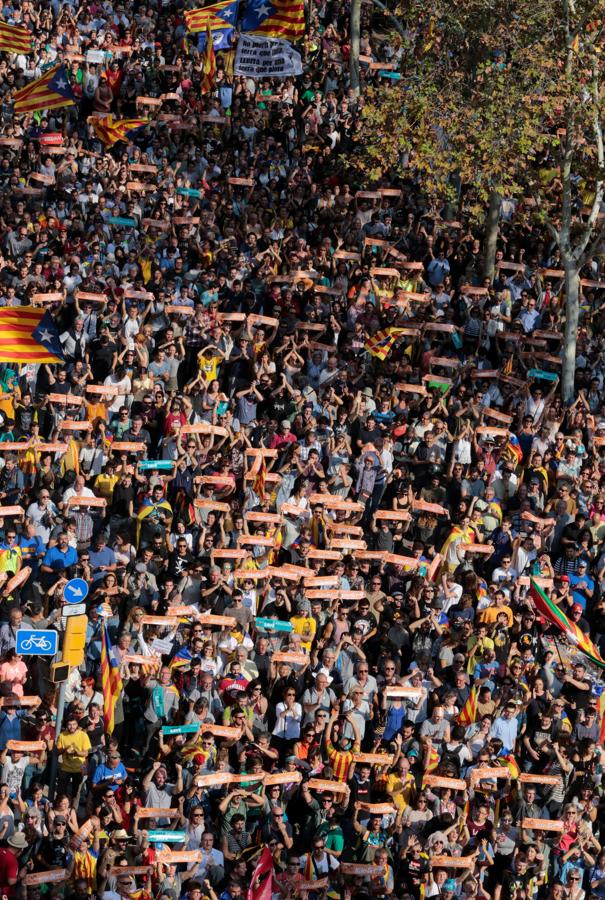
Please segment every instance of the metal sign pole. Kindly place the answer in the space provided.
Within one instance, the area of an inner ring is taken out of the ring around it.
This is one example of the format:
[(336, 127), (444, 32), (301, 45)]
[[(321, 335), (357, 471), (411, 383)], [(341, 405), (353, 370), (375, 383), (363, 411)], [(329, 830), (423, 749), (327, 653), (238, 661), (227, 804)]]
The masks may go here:
[(57, 742), (61, 729), (65, 706), (66, 686), (66, 681), (60, 683), (57, 706), (57, 710), (53, 751), (52, 752), (50, 769), (48, 799), (53, 801), (55, 793), (55, 787), (58, 769), (58, 759)]

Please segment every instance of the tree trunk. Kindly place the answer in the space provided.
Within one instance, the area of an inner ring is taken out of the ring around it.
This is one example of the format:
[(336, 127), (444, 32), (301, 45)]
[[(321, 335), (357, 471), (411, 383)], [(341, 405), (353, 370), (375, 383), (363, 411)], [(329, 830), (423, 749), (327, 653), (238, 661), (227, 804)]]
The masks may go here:
[(486, 220), (486, 229), (484, 243), (483, 272), (483, 277), (493, 280), (495, 267), (495, 258), (497, 247), (497, 243), (499, 232), (499, 223), (501, 196), (497, 190), (493, 190), (490, 194), (489, 203), (489, 207)]
[(565, 328), (564, 353), (562, 368), (562, 398), (564, 403), (570, 403), (574, 398), (575, 373), (576, 361), (576, 345), (579, 316), (579, 268), (575, 260), (568, 258), (567, 253), (562, 253), (562, 260), (565, 272), (565, 288), (566, 296), (565, 313), (566, 317)]
[(360, 30), (361, 8), (361, 0), (351, 0), (350, 19), (350, 36), (351, 40), (350, 55), (350, 83), (355, 95), (358, 96), (360, 92), (360, 65), (359, 61), (360, 51)]

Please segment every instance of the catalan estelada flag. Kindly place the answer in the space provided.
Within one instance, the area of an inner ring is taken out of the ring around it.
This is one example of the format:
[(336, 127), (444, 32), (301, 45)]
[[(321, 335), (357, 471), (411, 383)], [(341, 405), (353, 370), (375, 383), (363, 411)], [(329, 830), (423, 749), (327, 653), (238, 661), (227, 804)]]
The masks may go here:
[(602, 658), (597, 648), (587, 635), (574, 623), (570, 621), (563, 611), (550, 599), (534, 580), (530, 578), (530, 587), (529, 594), (538, 613), (549, 622), (559, 628), (570, 643), (574, 645), (594, 664), (605, 669), (605, 662)]
[(475, 687), (473, 687), (470, 692), (469, 696), (463, 707), (457, 717), (457, 724), (464, 726), (467, 726), (475, 723), (477, 715), (477, 692)]
[(114, 121), (112, 116), (106, 117), (92, 117), (90, 122), (95, 132), (104, 145), (110, 147), (119, 141), (123, 141), (127, 142), (132, 134), (138, 129), (147, 125), (148, 119), (124, 119)]
[(5, 307), (0, 309), (0, 362), (33, 363), (49, 363), (64, 362), (57, 324), (48, 311), (41, 308), (29, 306)]
[(7, 52), (12, 52), (20, 54), (26, 54), (32, 52), (33, 48), (32, 40), (33, 36), (31, 32), (27, 28), (18, 26), (10, 25), (4, 21), (0, 21), (0, 50)]
[(514, 433), (510, 433), (505, 449), (505, 454), (516, 467), (522, 460), (523, 458), (523, 453), (518, 438)]
[(101, 661), (102, 688), (104, 705), (104, 726), (107, 734), (112, 734), (114, 729), (114, 715), (116, 703), (123, 689), (123, 685), (106, 626), (104, 625), (102, 634)]
[(208, 25), (206, 31), (206, 46), (203, 65), (203, 74), (200, 91), (202, 95), (211, 91), (214, 87), (215, 76), (217, 69), (216, 58), (210, 26)]
[(241, 24), (241, 31), (254, 34), (291, 40), (297, 40), (303, 38), (305, 33), (305, 19), (304, 0), (248, 0)]
[(398, 337), (404, 330), (399, 328), (391, 327), (384, 330), (376, 332), (363, 346), (366, 351), (382, 360), (386, 359), (393, 347)]
[(75, 104), (76, 99), (70, 85), (64, 65), (59, 64), (49, 70), (40, 78), (14, 93), (14, 112), (20, 114), (33, 112), (45, 109), (52, 109)]
[(226, 49), (230, 46), (235, 30), (238, 14), (239, 0), (220, 0), (222, 1), (205, 7), (185, 11), (184, 16), (188, 32), (201, 33), (201, 38), (197, 49), (203, 51), (206, 32), (208, 27), (212, 32), (215, 49)]

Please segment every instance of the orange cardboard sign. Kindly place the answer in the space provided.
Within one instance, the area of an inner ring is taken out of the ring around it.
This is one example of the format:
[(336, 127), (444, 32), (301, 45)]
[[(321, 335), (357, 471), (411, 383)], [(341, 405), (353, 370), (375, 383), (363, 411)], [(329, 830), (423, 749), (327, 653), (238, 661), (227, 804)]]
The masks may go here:
[[(210, 724), (204, 724), (203, 729), (206, 732), (211, 732), (214, 736), (232, 740), (239, 738), (242, 732), (239, 727)], [(247, 777), (251, 778), (254, 776), (249, 776)]]
[[(208, 509), (220, 512), (229, 512), (230, 508), (229, 504), (211, 499), (197, 499), (192, 503), (196, 509)], [(220, 550), (217, 549), (211, 552), (216, 555)]]
[(157, 862), (165, 864), (173, 864), (201, 862), (203, 855), (202, 850), (186, 851), (179, 851), (161, 850), (156, 855)]
[(195, 616), (198, 622), (203, 625), (218, 626), (224, 628), (233, 628), (237, 626), (237, 621), (234, 617), (230, 616), (210, 614), (203, 614)]
[(305, 665), (310, 663), (310, 658), (307, 654), (303, 653), (284, 651), (274, 652), (271, 660), (276, 663), (285, 663), (295, 665)]
[(353, 758), (354, 762), (359, 763), (368, 763), (372, 765), (378, 765), (393, 766), (394, 754), (368, 753), (359, 753), (354, 753)]
[(24, 509), (20, 505), (8, 506), (0, 506), (0, 518), (16, 516), (17, 517), (24, 517), (25, 513)]
[(117, 396), (120, 390), (117, 386), (101, 385), (87, 385), (85, 389), (87, 392), (93, 394), (110, 398)]
[(113, 866), (109, 868), (108, 873), (110, 876), (114, 876), (126, 874), (133, 875), (150, 875), (153, 871), (153, 866)]
[(492, 767), (486, 766), (473, 769), (471, 773), (471, 783), (474, 783), (478, 781), (496, 779), (510, 779), (512, 776), (511, 770), (504, 766), (500, 767)]
[(28, 754), (34, 754), (42, 752), (46, 750), (46, 743), (43, 741), (29, 741), (9, 740), (6, 745), (7, 749), (10, 751), (22, 752)]
[(523, 818), (521, 824), (522, 829), (527, 829), (545, 831), (563, 832), (564, 828), (563, 822), (561, 820), (553, 819)]
[(279, 514), (260, 512), (248, 511), (243, 515), (246, 522), (257, 522), (273, 524), (281, 524), (282, 520)]
[(306, 782), (308, 788), (320, 792), (345, 793), (347, 789), (347, 785), (344, 783), (328, 779), (312, 778)]
[(100, 508), (106, 508), (106, 499), (101, 497), (91, 496), (93, 497), (74, 495), (67, 500), (68, 506), (82, 506)]
[(462, 779), (452, 778), (429, 774), (426, 774), (423, 779), (423, 785), (440, 788), (448, 788), (452, 790), (459, 790), (464, 791), (467, 787), (466, 782)]
[(299, 783), (302, 782), (302, 773), (297, 771), (292, 773), (286, 772), (280, 772), (272, 774), (268, 774), (264, 776), (263, 783), (265, 787), (270, 786), (285, 784)]
[(84, 401), (82, 397), (71, 394), (59, 394), (51, 393), (46, 396), (50, 403), (58, 403), (68, 405), (81, 406)]
[(67, 877), (67, 869), (53, 869), (35, 873), (26, 874), (22, 881), (25, 886), (31, 886), (49, 883), (58, 883), (64, 881)]
[(146, 449), (146, 445), (144, 442), (128, 441), (115, 441), (110, 446), (110, 450), (113, 452), (144, 452)]
[(162, 664), (161, 658), (157, 657), (149, 657), (139, 654), (127, 654), (122, 659), (122, 661), (128, 664), (134, 664), (144, 666), (152, 666), (156, 667)]
[(66, 419), (59, 423), (58, 430), (77, 431), (85, 431), (87, 432), (92, 430), (92, 422), (69, 420)]
[(393, 804), (385, 803), (372, 803), (360, 802), (359, 805), (361, 809), (373, 815), (388, 815), (397, 813), (397, 809)]
[(475, 863), (475, 857), (469, 857), (442, 855), (435, 856), (431, 857), (431, 861), (433, 869), (438, 868), (449, 868), (470, 869), (474, 867)]
[(561, 784), (561, 776), (557, 775), (536, 774), (528, 773), (520, 773), (517, 779), (521, 784), (543, 784), (555, 786)]
[(340, 871), (343, 875), (362, 876), (366, 877), (370, 876), (374, 876), (378, 877), (384, 875), (384, 866), (379, 866), (372, 864), (352, 863), (344, 862), (340, 864)]
[(140, 620), (143, 625), (155, 625), (168, 627), (175, 627), (178, 623), (178, 616), (172, 616), (148, 615), (143, 615)]

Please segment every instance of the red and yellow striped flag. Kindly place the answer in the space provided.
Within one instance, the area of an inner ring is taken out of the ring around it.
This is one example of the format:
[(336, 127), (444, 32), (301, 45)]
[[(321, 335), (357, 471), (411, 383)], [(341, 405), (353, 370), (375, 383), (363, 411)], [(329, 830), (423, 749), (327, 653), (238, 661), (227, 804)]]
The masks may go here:
[(112, 734), (114, 729), (114, 716), (116, 703), (123, 689), (123, 685), (106, 626), (104, 626), (102, 634), (101, 663), (102, 686), (104, 705), (104, 726), (107, 734)]
[(41, 308), (29, 306), (5, 307), (0, 310), (0, 362), (37, 363), (49, 363), (64, 362), (57, 324), (49, 312)]
[(243, 32), (295, 41), (304, 37), (305, 31), (305, 9), (304, 0), (261, 0), (248, 0), (240, 27)]
[(477, 691), (475, 687), (473, 687), (470, 692), (469, 696), (457, 718), (457, 724), (464, 726), (467, 726), (475, 723), (477, 715)]
[(96, 134), (105, 146), (111, 147), (118, 141), (128, 141), (132, 133), (138, 129), (147, 125), (149, 120), (147, 119), (124, 119), (114, 121), (111, 115), (106, 117), (91, 117), (90, 122)]
[(440, 762), (440, 756), (439, 752), (435, 746), (431, 745), (429, 752), (425, 773), (428, 774), (436, 770)]
[(600, 695), (598, 699), (598, 703), (597, 707), (599, 719), (600, 727), (599, 741), (598, 742), (600, 746), (603, 746), (603, 742), (605, 741), (605, 689)]
[(203, 76), (200, 91), (202, 95), (209, 92), (214, 88), (214, 84), (217, 68), (216, 59), (210, 26), (208, 25), (206, 31), (206, 46), (203, 67)]
[(74, 105), (76, 100), (70, 85), (64, 65), (60, 64), (50, 69), (40, 78), (14, 93), (14, 112), (20, 114), (29, 113), (45, 109), (51, 109)]
[(398, 337), (405, 329), (399, 328), (392, 327), (379, 331), (364, 344), (364, 349), (372, 355), (384, 360), (390, 353)]
[(253, 482), (252, 488), (262, 503), (265, 501), (265, 489), (267, 469), (265, 460), (263, 456), (259, 470)]
[(199, 33), (209, 28), (212, 30), (224, 29), (235, 25), (235, 20), (237, 16), (237, 3), (232, 0), (220, 0), (220, 2), (204, 7), (185, 11), (184, 16), (188, 32)]
[(26, 54), (32, 52), (33, 48), (33, 36), (31, 31), (24, 27), (10, 25), (4, 21), (0, 21), (0, 50), (7, 52), (12, 52), (22, 54)]
[(552, 624), (559, 628), (570, 643), (574, 645), (596, 665), (605, 669), (605, 663), (598, 649), (590, 639), (575, 623), (571, 622), (565, 614), (544, 592), (533, 579), (531, 579), (529, 594), (538, 613)]

